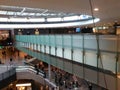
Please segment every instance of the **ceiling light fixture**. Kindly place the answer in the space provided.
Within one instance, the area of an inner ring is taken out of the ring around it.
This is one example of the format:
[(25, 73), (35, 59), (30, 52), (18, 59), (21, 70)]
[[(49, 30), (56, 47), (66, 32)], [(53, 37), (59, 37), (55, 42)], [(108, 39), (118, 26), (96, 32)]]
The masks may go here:
[[(92, 18), (91, 20), (85, 21), (80, 22), (82, 21), (73, 22), (69, 22), (59, 23), (49, 23), (45, 24), (47, 23), (37, 24), (8, 24), (10, 23), (6, 24), (0, 24), (0, 29), (4, 29), (13, 28), (17, 28), (15, 29), (20, 28), (18, 29), (25, 28), (52, 28), (65, 27), (69, 27), (78, 26), (92, 24), (93, 22)], [(95, 18), (94, 21), (95, 23), (101, 20), (99, 18)]]
[(99, 11), (99, 8), (94, 8), (94, 11)]
[(31, 83), (26, 83), (22, 84), (16, 84), (16, 87), (21, 86), (31, 86)]

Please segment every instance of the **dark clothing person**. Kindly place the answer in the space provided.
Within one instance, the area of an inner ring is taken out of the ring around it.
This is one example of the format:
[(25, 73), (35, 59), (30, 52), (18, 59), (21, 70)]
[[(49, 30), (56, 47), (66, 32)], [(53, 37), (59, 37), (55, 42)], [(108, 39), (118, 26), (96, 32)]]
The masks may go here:
[(12, 58), (10, 58), (10, 62), (12, 62)]
[(13, 60), (14, 59), (10, 58), (10, 63), (9, 61), (10, 65), (13, 65)]
[(2, 64), (1, 60), (0, 59), (0, 64)]
[(6, 55), (6, 52), (4, 51), (3, 50), (2, 55)]
[(92, 90), (92, 85), (90, 83), (89, 88), (89, 90)]
[(3, 51), (2, 54), (3, 57), (6, 58), (6, 51)]
[(39, 70), (37, 66), (38, 65), (33, 66), (35, 67), (36, 73), (37, 74), (39, 74)]
[(44, 76), (42, 77), (46, 78), (46, 72), (44, 72)]

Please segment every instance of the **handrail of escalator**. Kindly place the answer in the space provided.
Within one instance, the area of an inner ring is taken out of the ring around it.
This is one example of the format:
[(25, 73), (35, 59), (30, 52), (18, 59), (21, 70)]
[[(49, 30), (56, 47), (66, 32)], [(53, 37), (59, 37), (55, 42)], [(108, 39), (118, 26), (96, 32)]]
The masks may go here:
[[(26, 72), (26, 70), (31, 71), (35, 73), (37, 73), (37, 71), (36, 71), (34, 66), (26, 65), (24, 66), (16, 66), (16, 72), (20, 72), (25, 70)], [(39, 72), (38, 75), (40, 75), (44, 78), (45, 82), (49, 84), (51, 86), (55, 88), (56, 88), (56, 85), (50, 81), (48, 81), (50, 80), (45, 77), (45, 73), (42, 71), (43, 72)]]
[[(16, 66), (16, 72), (27, 71), (25, 70), (31, 71), (35, 73), (37, 73), (37, 71), (36, 71), (34, 66), (30, 66), (27, 65), (23, 66)], [(46, 74), (42, 71), (40, 69), (38, 74), (42, 76), (43, 78), (45, 75)]]

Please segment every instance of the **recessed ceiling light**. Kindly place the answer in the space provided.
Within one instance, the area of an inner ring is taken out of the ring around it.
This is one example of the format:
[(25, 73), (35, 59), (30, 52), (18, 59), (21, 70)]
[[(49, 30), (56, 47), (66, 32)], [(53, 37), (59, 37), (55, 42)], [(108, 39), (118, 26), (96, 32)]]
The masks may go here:
[(16, 88), (18, 86), (31, 86), (31, 83), (26, 83), (22, 84), (16, 84)]
[(99, 8), (94, 8), (94, 11), (99, 11)]

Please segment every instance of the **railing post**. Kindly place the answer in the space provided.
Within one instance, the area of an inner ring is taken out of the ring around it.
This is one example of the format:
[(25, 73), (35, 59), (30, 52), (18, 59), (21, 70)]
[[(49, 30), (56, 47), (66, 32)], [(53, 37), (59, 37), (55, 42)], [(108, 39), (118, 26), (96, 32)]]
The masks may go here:
[(83, 36), (82, 41), (82, 56), (83, 68), (83, 77), (85, 80), (85, 70), (84, 66), (85, 60), (84, 61), (85, 56), (85, 52), (84, 43), (85, 39), (84, 41), (84, 33), (83, 35), (82, 38)]
[(116, 88), (114, 89), (118, 90), (118, 78), (117, 80), (118, 76), (117, 78), (118, 72), (118, 65), (117, 65), (119, 58), (119, 35), (117, 35), (116, 40), (117, 38), (116, 42), (116, 46), (117, 44), (116, 49), (116, 59), (115, 63), (116, 61), (115, 66), (115, 70), (116, 78), (115, 76), (116, 82), (116, 87), (115, 85)]
[(48, 67), (48, 77), (51, 82), (51, 66), (49, 62)]
[(73, 58), (73, 52), (74, 54), (73, 49), (73, 35), (71, 35), (71, 54), (72, 66), (72, 74), (74, 74), (74, 66), (73, 61), (74, 63)]

